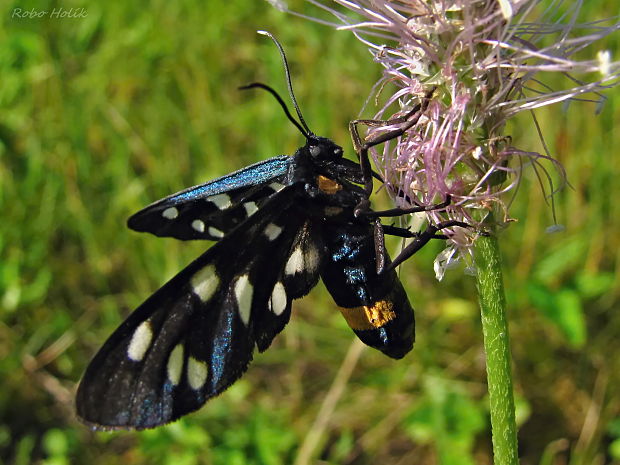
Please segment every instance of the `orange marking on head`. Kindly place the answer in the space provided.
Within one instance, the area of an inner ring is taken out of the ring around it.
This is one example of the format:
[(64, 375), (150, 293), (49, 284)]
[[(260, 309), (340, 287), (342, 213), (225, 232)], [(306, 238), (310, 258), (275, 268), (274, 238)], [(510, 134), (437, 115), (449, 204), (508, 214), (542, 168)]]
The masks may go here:
[(318, 188), (324, 193), (332, 195), (342, 189), (342, 185), (333, 180), (322, 175), (318, 175), (317, 180)]

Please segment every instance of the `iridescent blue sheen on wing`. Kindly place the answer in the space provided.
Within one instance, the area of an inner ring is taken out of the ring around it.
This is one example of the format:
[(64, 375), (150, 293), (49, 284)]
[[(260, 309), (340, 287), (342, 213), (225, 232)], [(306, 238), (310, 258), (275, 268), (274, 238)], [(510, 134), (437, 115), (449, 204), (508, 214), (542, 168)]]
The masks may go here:
[(219, 240), (258, 210), (265, 201), (275, 193), (274, 186), (283, 187), (293, 158), (288, 156), (279, 156), (258, 163), (201, 185), (192, 187), (171, 195), (148, 206), (131, 216), (128, 221), (128, 226), (133, 230), (150, 233), (160, 237), (172, 237), (183, 240)]
[(168, 204), (173, 205), (190, 200), (200, 199), (242, 187), (258, 185), (269, 181), (274, 178), (284, 175), (287, 171), (292, 159), (290, 156), (278, 156), (249, 166), (242, 169), (199, 186), (195, 186), (185, 190), (166, 198)]
[(230, 352), (233, 339), (233, 314), (227, 314), (225, 318), (225, 324), (220, 326), (218, 331), (213, 338), (213, 348), (211, 354), (210, 366), (212, 372), (213, 384), (218, 385), (225, 376), (226, 374), (225, 370), (226, 366), (225, 361), (227, 356)]

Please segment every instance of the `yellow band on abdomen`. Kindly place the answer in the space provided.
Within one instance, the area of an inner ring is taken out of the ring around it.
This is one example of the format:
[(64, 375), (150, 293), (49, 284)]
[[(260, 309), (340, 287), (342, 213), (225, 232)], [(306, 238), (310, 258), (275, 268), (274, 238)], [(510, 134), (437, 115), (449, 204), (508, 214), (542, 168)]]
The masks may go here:
[(369, 330), (382, 327), (388, 322), (397, 317), (393, 309), (393, 303), (385, 300), (375, 302), (372, 306), (364, 306), (349, 308), (345, 308), (341, 307), (340, 310), (350, 327), (354, 330)]

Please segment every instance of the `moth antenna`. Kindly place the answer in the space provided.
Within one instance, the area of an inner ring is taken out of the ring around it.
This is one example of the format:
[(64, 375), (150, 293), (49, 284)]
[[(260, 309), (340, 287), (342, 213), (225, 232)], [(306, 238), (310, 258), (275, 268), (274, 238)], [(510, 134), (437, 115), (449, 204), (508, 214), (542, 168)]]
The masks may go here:
[(239, 87), (239, 90), (245, 90), (255, 88), (260, 88), (267, 91), (273, 95), (281, 106), (287, 117), (298, 129), (306, 138), (310, 137), (312, 133), (303, 128), (297, 120), (295, 120), (282, 98), (280, 96), (274, 89), (267, 85), (259, 82), (255, 82), (244, 86)]
[(307, 138), (314, 136), (314, 133), (310, 130), (305, 121), (303, 117), (300, 109), (295, 97), (294, 93), (287, 59), (284, 50), (282, 46), (279, 42), (271, 33), (267, 31), (259, 30), (258, 33), (262, 35), (268, 36), (275, 44), (278, 48), (283, 62), (289, 94), (301, 124), (305, 130), (305, 134)]

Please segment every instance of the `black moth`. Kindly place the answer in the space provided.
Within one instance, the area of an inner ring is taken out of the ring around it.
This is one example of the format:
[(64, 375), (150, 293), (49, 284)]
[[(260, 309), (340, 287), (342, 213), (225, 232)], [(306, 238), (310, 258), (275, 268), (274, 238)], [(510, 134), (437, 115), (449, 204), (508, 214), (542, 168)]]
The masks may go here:
[[(276, 42), (284, 58), (289, 89), (301, 123), (294, 120), (279, 96), (270, 87), (257, 83), (246, 87), (260, 87), (274, 94), (289, 117), (306, 137), (306, 144), (293, 155), (271, 158), (199, 186), (189, 188), (152, 204), (128, 219), (130, 229), (183, 240), (202, 239), (219, 241), (141, 304), (111, 336), (89, 364), (77, 391), (77, 416), (96, 429), (132, 428), (145, 429), (168, 423), (201, 407), (206, 401), (224, 391), (246, 371), (256, 345), (262, 353), (289, 321), (292, 301), (306, 295), (321, 278), (352, 329), (363, 342), (398, 360), (412, 349), (414, 338), (414, 312), (393, 267), (433, 238), (446, 238), (436, 232), (447, 226), (467, 226), (455, 221), (428, 227), (422, 234), (381, 224), (377, 218), (430, 209), (421, 207), (374, 212), (369, 207), (373, 173), (368, 159), (368, 148), (398, 136), (415, 123), (426, 106), (425, 100), (398, 122), (403, 126), (369, 142), (362, 142), (355, 124), (380, 125), (386, 122), (359, 120), (351, 123), (352, 135), (360, 164), (342, 158), (343, 149), (329, 139), (315, 136), (306, 125), (294, 99), (282, 47)], [(392, 264), (383, 245), (383, 232), (415, 239)], [(449, 200), (432, 208), (445, 208)]]

